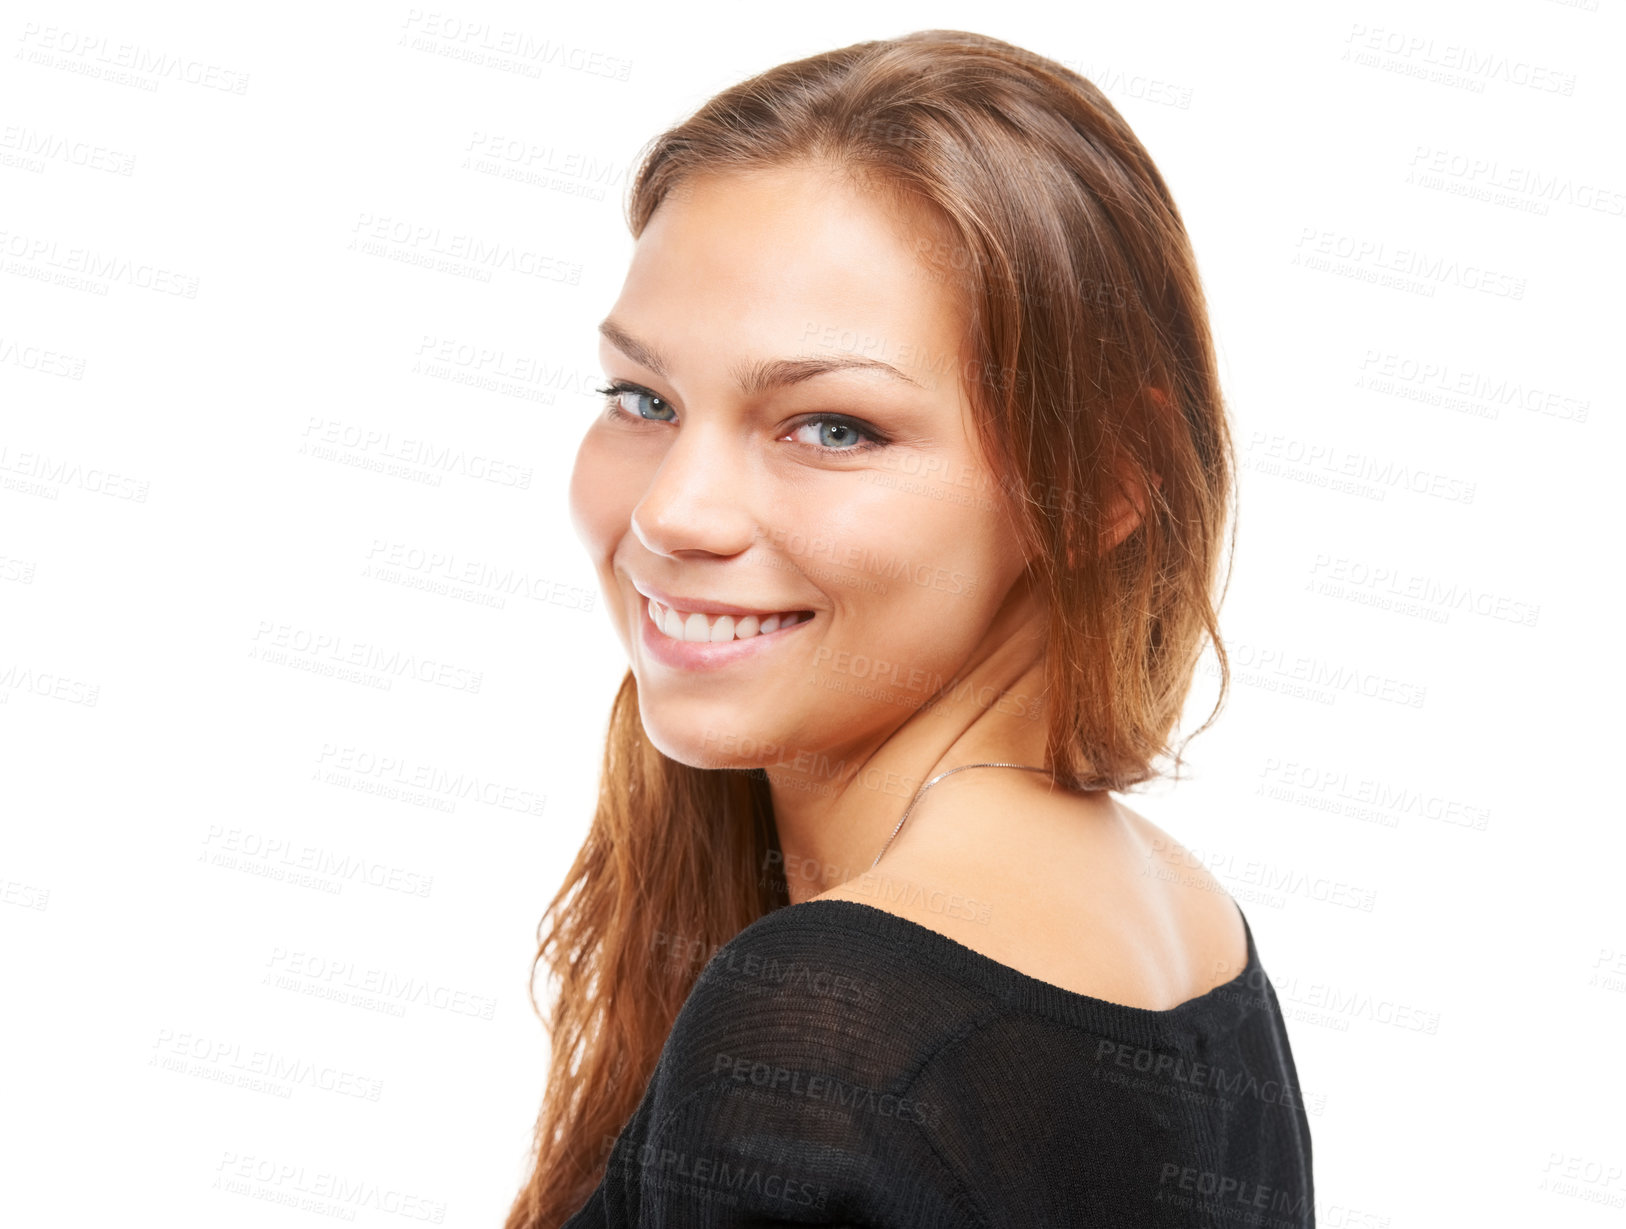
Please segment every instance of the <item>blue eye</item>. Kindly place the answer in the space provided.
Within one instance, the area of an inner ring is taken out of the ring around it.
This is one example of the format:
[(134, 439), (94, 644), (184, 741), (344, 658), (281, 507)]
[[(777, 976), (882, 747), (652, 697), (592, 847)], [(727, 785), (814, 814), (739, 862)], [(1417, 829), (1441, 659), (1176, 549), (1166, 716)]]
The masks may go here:
[[(672, 413), (672, 407), (663, 399), (645, 389), (621, 382), (613, 383), (597, 390), (609, 400), (612, 409), (629, 417), (658, 422), (667, 422), (673, 420), (665, 415)], [(650, 403), (649, 408), (655, 411), (658, 416), (647, 414), (636, 404), (639, 397)], [(628, 398), (633, 399), (633, 408), (628, 410)]]
[(794, 428), (792, 434), (811, 428), (816, 428), (817, 447), (824, 451), (856, 452), (879, 446), (884, 442), (878, 434), (854, 421), (836, 417), (808, 419)]

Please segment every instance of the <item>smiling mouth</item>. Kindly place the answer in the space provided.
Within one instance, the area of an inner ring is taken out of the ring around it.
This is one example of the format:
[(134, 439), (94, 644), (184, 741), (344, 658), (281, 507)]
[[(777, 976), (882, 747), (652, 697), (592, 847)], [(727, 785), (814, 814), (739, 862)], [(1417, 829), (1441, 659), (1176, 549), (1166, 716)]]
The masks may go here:
[(670, 639), (696, 643), (718, 643), (748, 639), (761, 635), (767, 635), (813, 618), (813, 611), (794, 611), (736, 617), (731, 615), (709, 616), (699, 612), (686, 612), (665, 607), (652, 599), (647, 599), (647, 615), (658, 631)]

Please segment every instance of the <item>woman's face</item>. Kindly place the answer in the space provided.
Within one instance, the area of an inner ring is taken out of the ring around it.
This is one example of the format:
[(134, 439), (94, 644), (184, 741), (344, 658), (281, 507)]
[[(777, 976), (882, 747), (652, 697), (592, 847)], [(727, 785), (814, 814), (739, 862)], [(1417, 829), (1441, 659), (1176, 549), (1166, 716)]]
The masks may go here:
[(929, 260), (944, 237), (929, 216), (910, 217), (820, 169), (796, 167), (687, 180), (658, 209), (638, 242), (622, 292), (601, 330), (601, 362), (616, 393), (581, 443), (571, 483), (572, 517), (593, 561), (636, 679), (644, 727), (661, 752), (696, 767), (749, 767), (823, 756), (831, 763), (859, 761), (988, 647), (996, 613), (1007, 637), (1023, 561), (996, 482), (975, 445), (970, 404), (961, 385), (969, 354), (963, 309), (949, 288), (959, 279)]

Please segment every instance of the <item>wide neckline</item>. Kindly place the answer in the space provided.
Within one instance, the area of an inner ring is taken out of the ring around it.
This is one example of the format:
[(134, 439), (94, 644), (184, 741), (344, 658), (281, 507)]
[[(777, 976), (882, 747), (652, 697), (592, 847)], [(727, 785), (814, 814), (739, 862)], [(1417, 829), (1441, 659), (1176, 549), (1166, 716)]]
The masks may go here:
[(1006, 1004), (1097, 1031), (1149, 1038), (1160, 1033), (1197, 1030), (1219, 1021), (1239, 1018), (1250, 1001), (1262, 999), (1265, 983), (1252, 930), (1240, 905), (1231, 900), (1243, 922), (1247, 948), (1245, 964), (1234, 978), (1165, 1010), (1139, 1007), (1073, 991), (1033, 976), (912, 919), (865, 902), (832, 898), (810, 900), (781, 907), (767, 916), (785, 916), (814, 907), (845, 923), (885, 933), (915, 956), (924, 956), (939, 966), (990, 991)]

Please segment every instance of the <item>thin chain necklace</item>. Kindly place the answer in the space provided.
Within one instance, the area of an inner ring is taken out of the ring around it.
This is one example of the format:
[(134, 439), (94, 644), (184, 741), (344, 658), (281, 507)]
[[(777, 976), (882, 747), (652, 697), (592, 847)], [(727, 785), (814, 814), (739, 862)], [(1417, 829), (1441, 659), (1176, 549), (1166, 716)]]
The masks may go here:
[(1054, 774), (1052, 769), (1010, 763), (994, 762), (961, 765), (938, 774), (921, 786), (914, 796), (891, 834), (871, 865), (872, 871), (887, 850), (925, 792), (939, 781), (956, 772), (971, 768), (992, 767), (1013, 768)]

